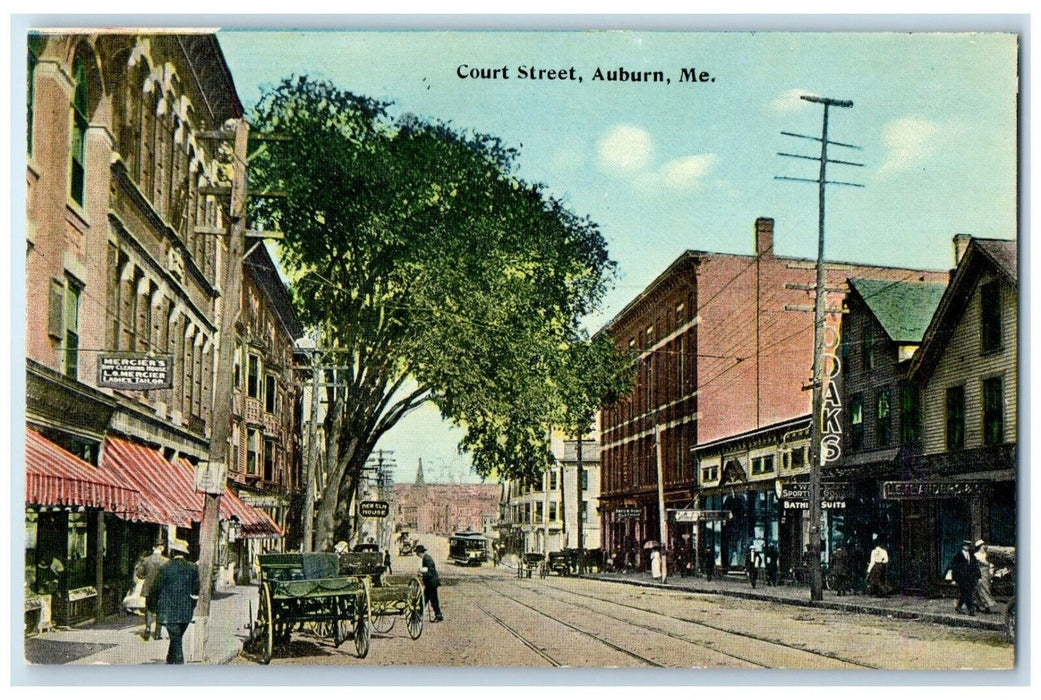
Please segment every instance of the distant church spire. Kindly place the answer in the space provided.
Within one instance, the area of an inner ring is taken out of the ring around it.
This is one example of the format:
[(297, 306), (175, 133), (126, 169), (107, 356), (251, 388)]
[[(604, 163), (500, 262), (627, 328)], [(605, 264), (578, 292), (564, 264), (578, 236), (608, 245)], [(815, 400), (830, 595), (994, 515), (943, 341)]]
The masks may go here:
[(420, 457), (418, 460), (418, 467), (415, 480), (415, 485), (421, 486), (425, 485), (424, 475), (423, 471), (422, 460)]

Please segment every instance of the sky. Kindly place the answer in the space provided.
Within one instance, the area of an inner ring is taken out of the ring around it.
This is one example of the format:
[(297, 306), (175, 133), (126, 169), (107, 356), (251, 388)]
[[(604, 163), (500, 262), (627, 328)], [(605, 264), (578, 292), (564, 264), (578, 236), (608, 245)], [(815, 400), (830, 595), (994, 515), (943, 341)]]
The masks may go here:
[[(392, 111), (451, 121), (456, 127), (491, 134), (520, 149), (518, 175), (544, 184), (573, 211), (598, 223), (619, 268), (600, 310), (585, 321), (590, 333), (600, 329), (686, 249), (752, 254), (756, 217), (775, 219), (775, 253), (815, 259), (819, 218), (817, 185), (775, 179), (780, 176), (816, 179), (819, 165), (811, 160), (782, 157), (779, 152), (818, 157), (819, 142), (782, 134), (821, 135), (822, 107), (799, 99), (804, 94), (852, 101), (852, 108), (831, 108), (828, 139), (860, 148), (831, 147), (828, 157), (863, 165), (830, 164), (828, 178), (864, 185), (827, 188), (825, 256), (830, 260), (939, 269), (953, 267), (953, 234), (1013, 239), (1017, 229), (1017, 42), (1013, 34), (915, 33), (431, 31), (309, 32), (224, 29), (218, 35), (240, 97), (248, 110), (263, 90), (290, 74), (323, 78), (355, 93), (393, 102)], [(394, 451), (398, 481), (412, 481), (420, 457), (428, 481), (473, 481), (468, 459), (454, 448), (463, 432), (443, 425), (435, 407), (427, 405), (407, 417), (381, 441), (379, 448)], [(658, 71), (667, 82), (600, 81), (621, 69), (653, 78)], [(698, 79), (682, 81), (684, 68)], [(527, 77), (542, 68), (543, 79)]]

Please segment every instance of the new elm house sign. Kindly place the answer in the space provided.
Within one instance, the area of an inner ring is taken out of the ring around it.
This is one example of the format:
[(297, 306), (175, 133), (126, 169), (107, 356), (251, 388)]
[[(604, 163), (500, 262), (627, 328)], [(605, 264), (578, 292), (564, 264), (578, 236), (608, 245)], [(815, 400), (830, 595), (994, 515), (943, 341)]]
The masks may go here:
[(172, 388), (172, 355), (153, 355), (124, 353), (119, 355), (100, 355), (98, 366), (98, 386), (127, 390), (143, 390)]

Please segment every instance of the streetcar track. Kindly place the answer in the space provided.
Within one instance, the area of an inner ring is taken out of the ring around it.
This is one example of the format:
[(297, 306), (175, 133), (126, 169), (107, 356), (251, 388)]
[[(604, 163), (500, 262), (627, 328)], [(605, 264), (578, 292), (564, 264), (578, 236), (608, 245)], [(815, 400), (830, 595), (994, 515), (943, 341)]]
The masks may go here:
[(664, 668), (665, 665), (643, 656), (635, 652), (615, 644), (598, 636), (516, 599), (510, 597), (490, 585), (484, 577), (478, 578), (488, 588), (497, 594), (515, 603), (585, 636), (641, 662), (657, 668)]
[[(630, 619), (620, 618), (603, 612), (584, 605), (578, 605), (585, 609), (611, 619), (658, 634), (663, 635), (706, 650), (724, 657), (731, 658), (761, 668), (770, 668), (766, 664), (722, 650), (710, 644), (695, 641), (683, 636), (658, 628), (638, 623)], [(514, 583), (513, 585), (528, 592), (532, 590)], [(561, 602), (568, 602), (555, 596), (547, 596)]]
[(503, 620), (479, 604), (474, 604), (479, 610), (487, 615), (509, 633), (534, 652), (556, 668), (564, 665), (540, 648)]
[[(775, 639), (771, 639), (689, 618), (672, 615), (621, 602), (606, 599), (582, 593), (572, 590), (564, 590), (564, 592), (578, 597), (585, 598), (659, 616), (697, 626), (753, 640), (770, 645), (777, 646), (802, 653), (848, 664), (862, 668), (875, 670), (879, 667), (835, 655), (825, 653), (786, 643)], [(676, 636), (666, 631), (648, 627), (628, 620), (608, 615), (608, 617), (659, 632), (668, 636)], [(740, 659), (741, 657), (725, 652), (718, 652), (725, 655)], [(741, 659), (751, 663), (762, 666), (762, 664), (746, 659)], [(561, 602), (567, 602), (556, 596), (549, 596)], [(690, 642), (698, 646), (705, 646), (694, 642)], [(581, 606), (589, 610), (593, 610), (587, 606)], [(519, 587), (523, 589), (519, 584), (513, 583)], [(554, 590), (563, 590), (558, 587)]]

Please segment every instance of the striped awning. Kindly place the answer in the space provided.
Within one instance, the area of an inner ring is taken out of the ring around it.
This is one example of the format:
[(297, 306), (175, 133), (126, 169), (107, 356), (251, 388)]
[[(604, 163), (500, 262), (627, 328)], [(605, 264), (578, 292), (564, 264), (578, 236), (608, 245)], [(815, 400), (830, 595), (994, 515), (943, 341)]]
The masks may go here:
[[(222, 519), (229, 520), (234, 516), (241, 525), (242, 536), (248, 538), (265, 538), (281, 536), (283, 534), (280, 528), (263, 509), (244, 503), (230, 488), (226, 488), (221, 499), (220, 510)], [(193, 467), (187, 461), (182, 459), (182, 465), (192, 477)]]
[[(203, 493), (195, 490), (193, 466), (182, 458), (175, 463), (169, 461), (157, 450), (117, 438), (106, 439), (102, 469), (137, 488), (155, 515), (153, 522), (187, 528), (202, 520), (205, 498)], [(264, 512), (241, 502), (230, 489), (226, 489), (221, 500), (220, 514), (222, 519), (229, 520), (234, 516), (242, 526), (242, 536), (254, 538), (281, 536), (281, 530)]]
[(123, 482), (113, 478), (50, 441), (27, 426), (25, 452), (26, 474), (26, 504), (46, 506), (78, 506), (98, 508), (124, 518), (138, 518), (141, 504), (138, 491)]

